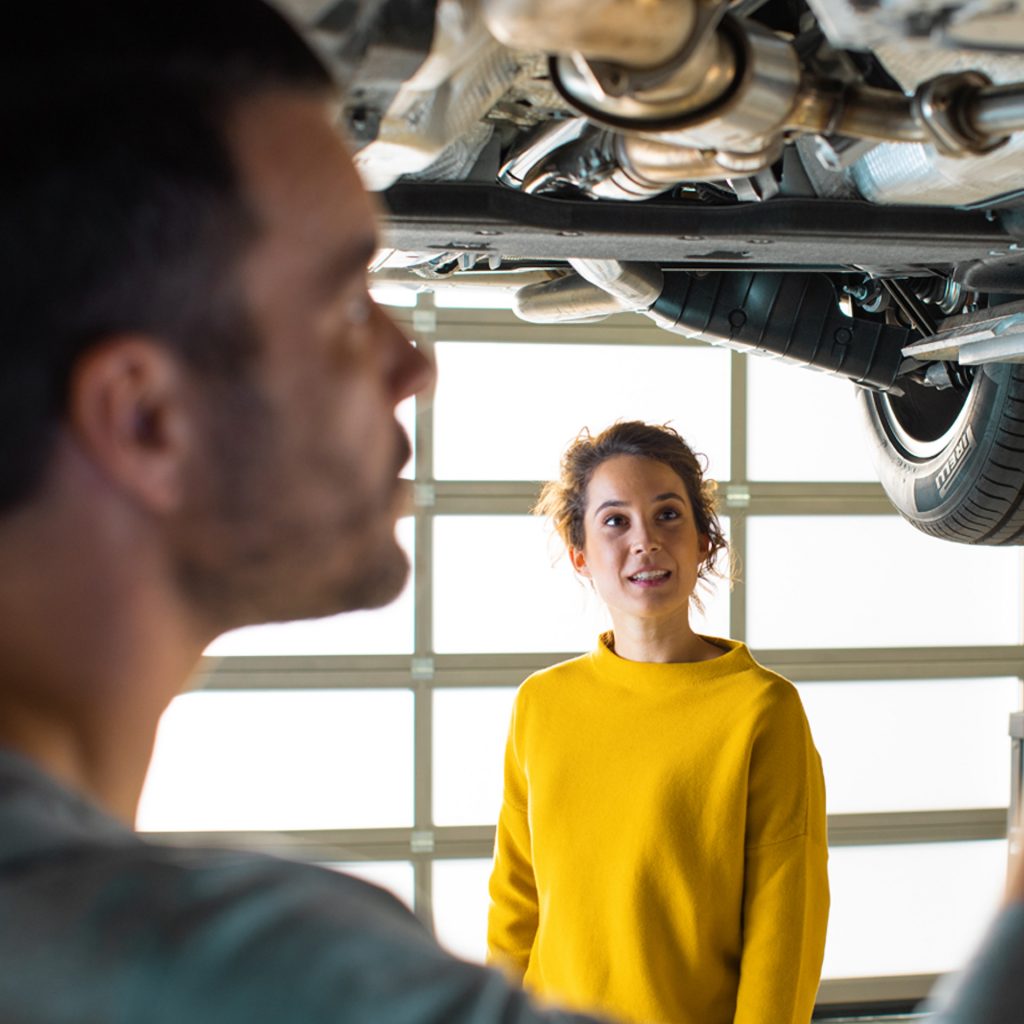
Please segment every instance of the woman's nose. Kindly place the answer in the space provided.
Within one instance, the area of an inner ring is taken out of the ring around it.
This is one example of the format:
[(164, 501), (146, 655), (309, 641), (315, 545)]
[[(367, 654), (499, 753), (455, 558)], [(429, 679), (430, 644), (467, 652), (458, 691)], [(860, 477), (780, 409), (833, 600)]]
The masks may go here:
[(650, 533), (645, 530), (640, 530), (633, 539), (632, 546), (634, 553), (641, 554), (647, 552), (654, 552), (660, 549), (660, 545), (656, 539)]

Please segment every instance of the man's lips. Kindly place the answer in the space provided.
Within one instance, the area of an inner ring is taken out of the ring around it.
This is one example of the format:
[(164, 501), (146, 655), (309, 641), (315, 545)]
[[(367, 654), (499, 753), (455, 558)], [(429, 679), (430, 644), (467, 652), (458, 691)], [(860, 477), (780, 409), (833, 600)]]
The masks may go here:
[(402, 518), (413, 515), (415, 510), (415, 491), (413, 481), (399, 477), (396, 481), (395, 490), (394, 509), (397, 517)]

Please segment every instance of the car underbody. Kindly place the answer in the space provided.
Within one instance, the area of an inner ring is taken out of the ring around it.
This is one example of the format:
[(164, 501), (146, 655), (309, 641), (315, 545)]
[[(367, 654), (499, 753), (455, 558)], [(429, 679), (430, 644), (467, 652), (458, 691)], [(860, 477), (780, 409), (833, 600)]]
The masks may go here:
[(342, 119), (366, 184), (382, 194), (388, 245), (373, 267), (377, 279), (426, 286), (439, 280), (494, 284), (514, 290), (516, 313), (533, 323), (585, 322), (628, 310), (647, 317), (668, 331), (844, 376), (856, 382), (880, 478), (896, 508), (916, 526), (936, 536), (972, 543), (1024, 543), (1024, 193), (1024, 12), (1014, 0), (980, 0), (952, 5), (922, 0), (567, 0), (341, 0), (317, 11), (312, 25), (346, 85)]

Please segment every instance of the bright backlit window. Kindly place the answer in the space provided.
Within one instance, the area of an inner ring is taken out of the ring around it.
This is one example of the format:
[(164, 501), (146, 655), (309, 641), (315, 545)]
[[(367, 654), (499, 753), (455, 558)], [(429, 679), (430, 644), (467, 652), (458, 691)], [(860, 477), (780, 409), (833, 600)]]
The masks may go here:
[(503, 780), (503, 756), (516, 689), (512, 687), (443, 689), (435, 692), (433, 710), (433, 745), (434, 823), (443, 826), (491, 824), (496, 823), (501, 803)]
[(435, 474), (442, 479), (471, 480), (546, 480), (557, 476), (560, 454), (584, 426), (596, 432), (619, 420), (638, 418), (654, 422), (670, 422), (696, 451), (707, 456), (712, 477), (726, 479), (729, 473), (729, 353), (717, 349), (694, 347), (471, 343), (439, 343), (436, 348), (439, 374), (435, 403)]
[(752, 480), (827, 481), (873, 481), (877, 478), (869, 456), (869, 445), (856, 398), (857, 390), (848, 380), (785, 364), (775, 359), (754, 357), (747, 360), (748, 384), (748, 466)]
[(1009, 803), (1010, 771), (1009, 714), (1019, 706), (1019, 682), (1014, 679), (802, 683), (798, 686), (824, 768), (830, 813), (844, 813), (1001, 807)]
[(410, 690), (342, 691), (199, 692), (175, 698), (161, 720), (156, 747), (137, 817), (138, 829), (156, 831), (327, 829), (411, 826), (413, 817), (413, 702)]
[(489, 899), (487, 887), (491, 871), (491, 859), (467, 859), (463, 860), (439, 860), (433, 865), (434, 910), (434, 924), (438, 940), (452, 952), (466, 959), (483, 962), (486, 956), (486, 936)]
[(341, 862), (329, 864), (324, 866), (356, 877), (389, 891), (411, 909), (414, 903), (415, 886), (413, 865), (408, 861), (382, 862)]
[(814, 517), (752, 517), (748, 524), (745, 573), (748, 597), (747, 626), (750, 646), (768, 648), (838, 648), (1008, 644), (1020, 642), (1021, 604), (1021, 559), (1020, 550), (959, 545), (931, 538), (894, 516), (860, 517), (831, 515)]
[(952, 842), (834, 848), (830, 853), (829, 871), (832, 896), (823, 978), (839, 978), (941, 973), (961, 967), (980, 940), (998, 905), (1005, 881), (1006, 841), (982, 842)]

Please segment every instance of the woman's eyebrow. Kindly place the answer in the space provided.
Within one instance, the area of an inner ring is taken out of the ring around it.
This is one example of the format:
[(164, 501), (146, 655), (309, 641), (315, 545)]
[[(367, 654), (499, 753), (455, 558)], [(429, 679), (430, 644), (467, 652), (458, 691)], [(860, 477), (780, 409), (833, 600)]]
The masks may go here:
[[(595, 516), (608, 507), (625, 507), (628, 503), (620, 499), (610, 499), (601, 503), (594, 511)], [(664, 492), (654, 497), (651, 502), (653, 504), (664, 500), (673, 499), (685, 504), (684, 498), (679, 494), (675, 492)]]
[(608, 507), (624, 507), (627, 503), (620, 499), (609, 499), (600, 504), (594, 511), (595, 516)]

